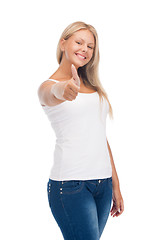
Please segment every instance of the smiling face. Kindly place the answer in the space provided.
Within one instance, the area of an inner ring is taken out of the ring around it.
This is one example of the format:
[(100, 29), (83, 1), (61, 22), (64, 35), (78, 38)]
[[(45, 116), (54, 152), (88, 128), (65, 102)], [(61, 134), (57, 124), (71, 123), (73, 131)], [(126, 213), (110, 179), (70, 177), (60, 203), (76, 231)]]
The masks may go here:
[(70, 64), (74, 64), (77, 68), (86, 65), (91, 59), (93, 55), (95, 44), (94, 37), (92, 33), (88, 30), (80, 30), (76, 32), (75, 32), (71, 37), (66, 40), (62, 39), (61, 42), (61, 50), (63, 51), (63, 55), (62, 60), (66, 62), (70, 62)]

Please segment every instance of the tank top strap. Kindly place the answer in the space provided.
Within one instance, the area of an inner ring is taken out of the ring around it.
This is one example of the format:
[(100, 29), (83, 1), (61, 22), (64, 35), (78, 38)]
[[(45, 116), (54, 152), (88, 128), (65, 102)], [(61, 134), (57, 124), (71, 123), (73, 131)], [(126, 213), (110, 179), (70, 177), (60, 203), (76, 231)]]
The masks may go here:
[(55, 81), (56, 82), (60, 82), (58, 80), (52, 79), (46, 79), (48, 80)]

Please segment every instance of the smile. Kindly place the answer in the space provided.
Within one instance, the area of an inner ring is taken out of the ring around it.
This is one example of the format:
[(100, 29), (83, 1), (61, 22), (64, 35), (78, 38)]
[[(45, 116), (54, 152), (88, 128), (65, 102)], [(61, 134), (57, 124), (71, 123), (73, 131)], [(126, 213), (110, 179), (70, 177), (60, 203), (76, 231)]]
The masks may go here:
[(82, 60), (85, 60), (87, 58), (77, 53), (75, 53), (78, 58)]

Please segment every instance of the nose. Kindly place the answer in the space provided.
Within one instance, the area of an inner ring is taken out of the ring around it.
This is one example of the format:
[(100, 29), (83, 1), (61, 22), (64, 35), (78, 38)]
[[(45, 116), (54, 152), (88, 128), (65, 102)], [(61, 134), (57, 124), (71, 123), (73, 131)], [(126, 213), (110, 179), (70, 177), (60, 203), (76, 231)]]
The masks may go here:
[(82, 49), (83, 52), (86, 52), (87, 50), (87, 45), (85, 44), (83, 44)]

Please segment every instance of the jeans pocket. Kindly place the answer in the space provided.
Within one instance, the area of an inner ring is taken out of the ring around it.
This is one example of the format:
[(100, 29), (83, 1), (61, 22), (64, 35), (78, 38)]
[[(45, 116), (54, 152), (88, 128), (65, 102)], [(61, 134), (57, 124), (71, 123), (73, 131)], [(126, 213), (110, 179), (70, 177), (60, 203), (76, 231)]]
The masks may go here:
[(83, 181), (79, 180), (70, 180), (66, 181), (63, 181), (62, 185), (61, 183), (60, 191), (61, 189), (60, 193), (63, 194), (73, 194), (80, 191), (82, 189), (83, 185)]

